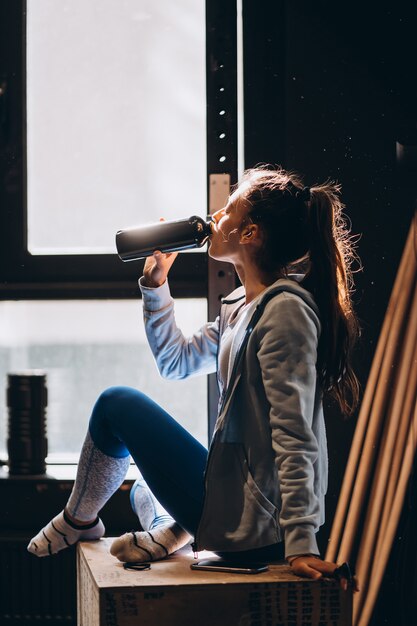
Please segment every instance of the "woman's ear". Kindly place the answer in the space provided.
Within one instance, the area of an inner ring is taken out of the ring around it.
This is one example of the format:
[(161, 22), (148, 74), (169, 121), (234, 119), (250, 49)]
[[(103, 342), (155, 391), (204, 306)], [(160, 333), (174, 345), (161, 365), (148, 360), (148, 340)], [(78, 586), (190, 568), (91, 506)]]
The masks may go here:
[(240, 244), (246, 244), (251, 243), (255, 241), (259, 238), (259, 227), (255, 224), (248, 224), (242, 231), (240, 237)]

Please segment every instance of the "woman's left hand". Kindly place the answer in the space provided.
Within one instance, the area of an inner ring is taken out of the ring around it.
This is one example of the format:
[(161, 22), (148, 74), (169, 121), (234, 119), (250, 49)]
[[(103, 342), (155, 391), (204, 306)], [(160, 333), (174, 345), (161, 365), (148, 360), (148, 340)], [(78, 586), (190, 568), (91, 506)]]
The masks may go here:
[(313, 556), (300, 556), (294, 558), (291, 563), (291, 568), (296, 575), (313, 579), (318, 579), (323, 577), (328, 578), (333, 578), (337, 577), (340, 581), (341, 588), (346, 591), (351, 586), (354, 592), (359, 591), (358, 583), (355, 576), (346, 577), (343, 572), (343, 568), (339, 568), (337, 564), (323, 560)]

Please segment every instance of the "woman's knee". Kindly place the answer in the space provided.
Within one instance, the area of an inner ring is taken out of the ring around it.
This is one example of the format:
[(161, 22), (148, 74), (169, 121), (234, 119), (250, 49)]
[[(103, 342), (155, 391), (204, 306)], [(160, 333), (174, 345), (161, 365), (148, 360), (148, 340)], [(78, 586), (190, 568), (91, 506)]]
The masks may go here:
[(132, 405), (138, 407), (141, 401), (143, 394), (139, 391), (133, 388), (122, 386), (113, 386), (103, 391), (98, 398), (93, 409), (90, 424), (99, 421), (106, 421), (110, 423), (114, 420), (119, 420), (132, 410)]
[[(140, 405), (142, 402), (143, 394), (137, 390), (129, 387), (115, 386), (107, 389), (100, 394), (94, 406), (90, 419), (89, 426), (89, 430), (93, 440), (99, 448), (108, 453), (107, 450), (108, 446), (113, 447), (111, 439), (115, 445), (116, 440), (121, 443), (120, 430), (123, 425), (123, 422), (132, 420), (132, 410), (136, 415), (140, 415)], [(119, 450), (117, 455), (125, 453), (121, 450)], [(119, 448), (119, 444), (115, 447)], [(102, 449), (106, 446), (106, 450)]]

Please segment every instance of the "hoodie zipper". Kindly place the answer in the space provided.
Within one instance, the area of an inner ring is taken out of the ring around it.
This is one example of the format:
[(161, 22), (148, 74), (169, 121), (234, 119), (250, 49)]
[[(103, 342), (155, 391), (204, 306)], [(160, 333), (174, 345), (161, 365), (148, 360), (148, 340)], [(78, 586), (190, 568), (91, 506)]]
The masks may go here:
[[(209, 468), (209, 464), (211, 456), (217, 433), (215, 432), (210, 446), (206, 463), (205, 471), (203, 476), (204, 480), (203, 509), (201, 514), (199, 524), (197, 528), (194, 540), (191, 544), (191, 548), (193, 552), (195, 559), (198, 559), (198, 553), (200, 549), (197, 538), (199, 534), (200, 523), (203, 518), (206, 508), (207, 479), (207, 476)], [(225, 299), (221, 301), (223, 305), (227, 305), (234, 304), (243, 298), (245, 296), (241, 296), (237, 298), (229, 301)], [(226, 393), (224, 393), (218, 413), (220, 415), (225, 405), (226, 398), (229, 395), (226, 389)], [(216, 375), (218, 381), (219, 373), (218, 361), (217, 362), (217, 368)], [(222, 331), (224, 328), (224, 323), (223, 326)], [(220, 337), (221, 341), (221, 339), (221, 332)], [(217, 357), (218, 360), (218, 354)], [(234, 367), (233, 370), (234, 373)]]
[(197, 559), (199, 550), (205, 549), (199, 545), (198, 539), (201, 521), (203, 518), (206, 510), (207, 504), (206, 494), (207, 492), (207, 476), (209, 472), (209, 465), (217, 435), (217, 432), (215, 432), (209, 451), (206, 464), (206, 467), (203, 478), (204, 478), (204, 484), (203, 507), (199, 522), (193, 542), (191, 543), (191, 547), (194, 554), (194, 558)]
[[(289, 289), (284, 286), (272, 290), (266, 294), (257, 305), (253, 314), (245, 330), (241, 345), (235, 359), (230, 380), (233, 380), (236, 376), (237, 370), (246, 348), (250, 335), (261, 317), (267, 304), (272, 298), (281, 293), (287, 291), (294, 293), (303, 299), (305, 303), (309, 305), (314, 310), (311, 304), (307, 302), (305, 298), (295, 290)], [(215, 441), (218, 431), (216, 431), (213, 438), (209, 451), (206, 464), (206, 469), (204, 473), (204, 486), (203, 507), (199, 523), (194, 540), (191, 545), (194, 554), (194, 558), (198, 558), (198, 551), (201, 550), (198, 539), (199, 539), (201, 521), (204, 517), (206, 509), (207, 503), (206, 495), (207, 491), (207, 477), (209, 468), (209, 464), (214, 446)], [(235, 386), (229, 384), (228, 388), (224, 397), (219, 412), (220, 416)]]
[[(245, 330), (241, 345), (236, 356), (230, 379), (230, 381), (235, 379), (238, 367), (240, 363), (247, 344), (248, 339), (263, 311), (265, 305), (269, 298), (267, 298), (260, 302), (257, 306)], [(198, 553), (201, 548), (198, 541), (200, 526), (206, 510), (207, 502), (206, 496), (207, 490), (207, 477), (209, 468), (209, 464), (218, 430), (216, 431), (213, 438), (209, 451), (206, 464), (206, 469), (204, 475), (204, 488), (203, 507), (199, 523), (194, 540), (191, 545), (192, 550), (194, 554), (194, 558), (198, 559)], [(219, 411), (220, 416), (235, 386), (229, 384), (228, 388), (225, 394)]]

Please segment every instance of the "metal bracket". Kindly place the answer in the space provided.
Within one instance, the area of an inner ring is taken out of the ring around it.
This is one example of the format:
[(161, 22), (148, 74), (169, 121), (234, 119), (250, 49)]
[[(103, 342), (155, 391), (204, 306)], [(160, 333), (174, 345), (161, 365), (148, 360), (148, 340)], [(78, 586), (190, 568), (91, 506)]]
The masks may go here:
[[(237, 181), (237, 0), (210, 0), (206, 5), (206, 70), (207, 92), (207, 170), (209, 174), (207, 179), (208, 207), (210, 214), (225, 206), (230, 192), (230, 186)], [(235, 288), (236, 280), (234, 269), (231, 264), (224, 263), (209, 259), (208, 266), (208, 320), (214, 320), (219, 312), (221, 298), (226, 295)], [(208, 385), (209, 441), (217, 415), (218, 394), (216, 377), (210, 374)]]
[(212, 214), (225, 206), (229, 195), (230, 194), (231, 178), (230, 174), (209, 174), (209, 213)]

